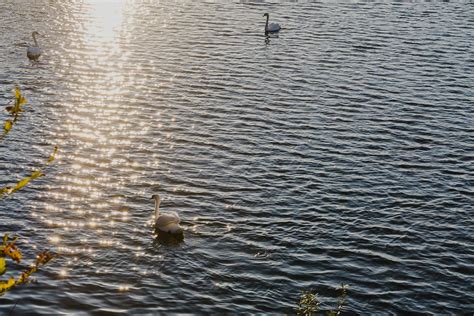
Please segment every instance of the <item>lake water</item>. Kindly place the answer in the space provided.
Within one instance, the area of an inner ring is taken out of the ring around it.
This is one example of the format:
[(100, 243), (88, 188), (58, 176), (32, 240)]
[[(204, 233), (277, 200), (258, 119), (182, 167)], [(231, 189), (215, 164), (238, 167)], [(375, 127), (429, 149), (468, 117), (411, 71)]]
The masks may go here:
[[(474, 311), (474, 223), (473, 219), (474, 147), (474, 6), (469, 2), (391, 3), (224, 1), (52, 1), (0, 0), (0, 105), (12, 100), (12, 90), (17, 84), (29, 101), (17, 124), (0, 144), (0, 186), (12, 184), (44, 164), (56, 144), (60, 149), (56, 160), (42, 177), (0, 203), (0, 232), (18, 233), (25, 257), (30, 258), (39, 250), (50, 249), (62, 254), (34, 276), (39, 282), (17, 289), (0, 298), (0, 312), (46, 314), (87, 312), (91, 314), (191, 313), (208, 314), (236, 313), (293, 314), (302, 291), (311, 289), (318, 293), (324, 311), (335, 307), (340, 283), (349, 284), (346, 312), (367, 314), (436, 313), (465, 313)], [(151, 225), (153, 205), (150, 195), (157, 193), (163, 197), (162, 208), (179, 212), (185, 229), (185, 243), (165, 246), (155, 240)], [(30, 63), (25, 54), (34, 29), (43, 35), (38, 41), (45, 52), (38, 63)], [(264, 13), (284, 27), (278, 37), (264, 38)], [(6, 112), (1, 111), (1, 124), (8, 118)]]

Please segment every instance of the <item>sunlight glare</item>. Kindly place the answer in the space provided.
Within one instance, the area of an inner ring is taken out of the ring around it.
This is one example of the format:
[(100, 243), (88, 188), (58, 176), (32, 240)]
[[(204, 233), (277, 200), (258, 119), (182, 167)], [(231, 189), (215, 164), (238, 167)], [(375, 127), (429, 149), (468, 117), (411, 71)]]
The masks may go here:
[(85, 26), (88, 27), (87, 33), (91, 36), (100, 36), (103, 42), (113, 42), (120, 30), (121, 24), (122, 24), (123, 12), (125, 1), (121, 0), (89, 0), (87, 3), (90, 9), (91, 23)]

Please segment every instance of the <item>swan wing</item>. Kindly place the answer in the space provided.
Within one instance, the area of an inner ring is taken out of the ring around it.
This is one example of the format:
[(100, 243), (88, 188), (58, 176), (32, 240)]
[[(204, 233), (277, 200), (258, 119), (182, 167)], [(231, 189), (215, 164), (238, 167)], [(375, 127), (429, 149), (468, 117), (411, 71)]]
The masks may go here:
[(281, 28), (281, 26), (277, 23), (270, 23), (267, 28), (267, 31), (270, 32), (276, 32), (280, 30)]
[(156, 221), (155, 226), (160, 230), (167, 232), (175, 232), (180, 229), (181, 229), (179, 225), (180, 221), (179, 216), (175, 213), (164, 213), (166, 214), (161, 214)]

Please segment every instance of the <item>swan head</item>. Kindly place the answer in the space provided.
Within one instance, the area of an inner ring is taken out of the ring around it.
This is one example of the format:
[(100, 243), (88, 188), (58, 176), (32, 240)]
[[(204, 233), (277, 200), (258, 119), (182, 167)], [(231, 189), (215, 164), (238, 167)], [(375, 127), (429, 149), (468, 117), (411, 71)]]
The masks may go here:
[(263, 16), (264, 17), (269, 17), (269, 14), (268, 13), (264, 13)]
[(160, 196), (157, 194), (153, 194), (151, 197), (151, 199), (153, 199), (159, 203), (161, 200)]
[(37, 31), (33, 31), (35, 32), (32, 32), (32, 36), (39, 36), (40, 35)]

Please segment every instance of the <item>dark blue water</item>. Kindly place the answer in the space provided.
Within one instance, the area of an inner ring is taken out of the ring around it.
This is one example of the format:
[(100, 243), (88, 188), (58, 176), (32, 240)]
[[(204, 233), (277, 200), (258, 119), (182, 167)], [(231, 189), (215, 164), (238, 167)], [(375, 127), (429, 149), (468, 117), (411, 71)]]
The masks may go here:
[[(0, 232), (18, 233), (25, 257), (31, 258), (37, 251), (48, 248), (62, 254), (35, 276), (38, 282), (12, 291), (0, 298), (0, 311), (18, 314), (114, 313), (119, 314), (188, 313), (293, 314), (302, 290), (312, 289), (319, 294), (323, 311), (335, 307), (340, 283), (349, 284), (346, 312), (366, 314), (401, 314), (405, 313), (456, 314), (474, 312), (473, 184), (474, 120), (474, 8), (469, 2), (441, 3), (317, 3), (125, 1), (4, 1), (0, 1), (0, 104), (6, 104), (12, 97), (12, 90), (17, 84), (29, 101), (17, 124), (0, 143), (0, 186), (10, 185), (42, 165), (56, 144), (60, 149), (57, 161), (45, 170), (46, 175), (11, 197), (0, 201)], [(162, 208), (179, 212), (185, 229), (185, 242), (175, 247), (155, 242), (151, 225), (153, 204), (149, 197), (157, 192), (164, 198)], [(34, 30), (44, 35), (38, 40), (45, 53), (35, 65), (26, 59), (26, 47)], [(284, 27), (278, 37), (264, 38), (264, 12)], [(0, 115), (2, 123), (7, 117), (6, 111)]]

